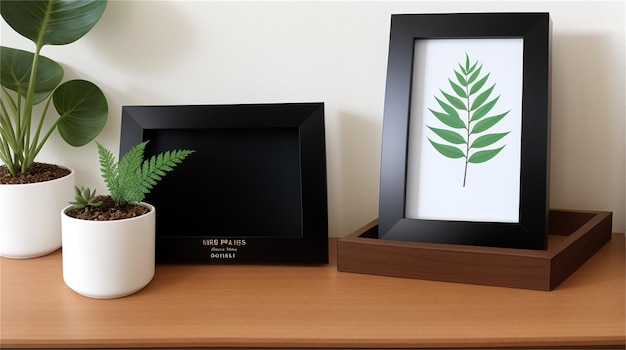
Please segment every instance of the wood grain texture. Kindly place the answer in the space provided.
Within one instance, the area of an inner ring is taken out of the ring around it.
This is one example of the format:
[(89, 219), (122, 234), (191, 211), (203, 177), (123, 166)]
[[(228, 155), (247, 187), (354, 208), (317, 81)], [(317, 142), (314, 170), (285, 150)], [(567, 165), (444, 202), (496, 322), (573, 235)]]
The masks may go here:
[(145, 289), (128, 297), (110, 300), (89, 299), (76, 294), (63, 283), (60, 251), (41, 258), (26, 260), (1, 259), (1, 333), (0, 345), (4, 348), (19, 347), (62, 348), (75, 347), (288, 347), (434, 348), (439, 347), (561, 347), (623, 345), (625, 341), (624, 238), (623, 234), (613, 234), (612, 240), (557, 288), (551, 292), (420, 280), (339, 272), (336, 265), (336, 238), (330, 241), (331, 264), (327, 265), (158, 265), (154, 279)]
[(378, 239), (378, 231), (377, 219), (338, 241), (338, 267), (339, 271), (389, 276), (487, 285), (549, 291), (555, 288), (611, 239), (612, 212), (603, 212), (550, 210), (548, 245), (546, 250), (519, 249), (406, 241), (383, 239)]

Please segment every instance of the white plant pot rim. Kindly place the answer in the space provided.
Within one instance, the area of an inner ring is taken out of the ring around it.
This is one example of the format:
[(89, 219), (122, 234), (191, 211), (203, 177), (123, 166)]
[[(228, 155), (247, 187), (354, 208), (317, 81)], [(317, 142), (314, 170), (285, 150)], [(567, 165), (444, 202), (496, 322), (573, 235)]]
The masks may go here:
[(61, 211), (62, 215), (67, 216), (69, 219), (74, 220), (92, 222), (103, 224), (108, 224), (106, 223), (114, 224), (123, 221), (134, 220), (138, 220), (143, 217), (155, 211), (155, 207), (147, 202), (141, 202), (136, 204), (147, 208), (150, 210), (146, 213), (135, 217), (112, 220), (89, 220), (77, 218), (71, 216), (67, 214), (68, 211), (74, 209), (72, 205), (67, 206)]
[(75, 182), (75, 171), (71, 168), (55, 164), (54, 165), (71, 171), (67, 176), (52, 180), (25, 184), (0, 184), (0, 222), (3, 226), (0, 230), (0, 255), (7, 258), (22, 259), (34, 258), (46, 255), (58, 250), (61, 246), (61, 221), (57, 211), (65, 206), (72, 198)]

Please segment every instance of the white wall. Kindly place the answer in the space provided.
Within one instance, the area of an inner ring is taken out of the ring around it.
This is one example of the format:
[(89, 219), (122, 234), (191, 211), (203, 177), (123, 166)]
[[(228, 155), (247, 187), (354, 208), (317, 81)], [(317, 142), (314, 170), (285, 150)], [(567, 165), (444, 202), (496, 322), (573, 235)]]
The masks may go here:
[[(310, 2), (117, 1), (110, 1), (103, 17), (94, 30), (81, 40), (66, 47), (46, 47), (42, 53), (64, 64), (67, 79), (79, 77), (94, 81), (103, 89), (109, 101), (110, 113), (108, 124), (97, 140), (117, 153), (119, 145), (121, 106), (139, 104), (226, 104), (230, 103), (325, 102), (326, 115), (330, 236), (344, 236), (377, 217), (381, 137), (390, 21), (390, 14), (449, 12), (550, 12), (553, 20), (553, 57), (551, 183), (550, 199), (552, 208), (613, 211), (613, 231), (625, 231), (625, 76), (624, 1), (493, 1)], [(37, 160), (64, 164), (78, 170), (77, 182), (106, 191), (99, 174), (95, 143), (75, 150), (55, 137)], [(32, 49), (31, 43), (17, 35), (2, 21), (1, 45)]]

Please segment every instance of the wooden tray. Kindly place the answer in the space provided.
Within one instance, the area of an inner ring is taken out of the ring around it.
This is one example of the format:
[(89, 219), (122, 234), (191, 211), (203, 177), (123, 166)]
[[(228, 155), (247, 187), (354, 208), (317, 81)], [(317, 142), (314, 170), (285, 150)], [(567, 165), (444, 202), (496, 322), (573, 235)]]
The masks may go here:
[(550, 291), (561, 283), (611, 239), (612, 229), (612, 212), (549, 210), (549, 233), (547, 250), (533, 250), (412, 242), (377, 239), (378, 220), (373, 221), (346, 237), (338, 240), (337, 267), (338, 271), (410, 278)]

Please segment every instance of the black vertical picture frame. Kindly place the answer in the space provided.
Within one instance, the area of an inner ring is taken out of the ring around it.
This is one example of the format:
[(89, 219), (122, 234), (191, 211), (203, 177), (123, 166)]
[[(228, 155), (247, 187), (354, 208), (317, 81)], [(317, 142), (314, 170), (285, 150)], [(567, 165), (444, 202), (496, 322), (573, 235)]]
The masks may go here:
[[(469, 13), (465, 14), (420, 14), (392, 15), (383, 128), (378, 238), (382, 239), (542, 250), (547, 248), (549, 198), (550, 79), (551, 20), (548, 13)], [(521, 101), (521, 142), (519, 182), (519, 209), (517, 222), (498, 222), (465, 220), (446, 220), (411, 218), (406, 217), (407, 193), (407, 164), (410, 153), (409, 124), (419, 117), (410, 114), (412, 97), (421, 92), (413, 90), (415, 47), (417, 41), (436, 39), (473, 39), (477, 38), (521, 38), (523, 42)]]

